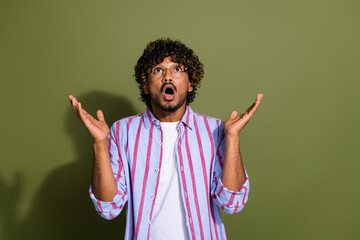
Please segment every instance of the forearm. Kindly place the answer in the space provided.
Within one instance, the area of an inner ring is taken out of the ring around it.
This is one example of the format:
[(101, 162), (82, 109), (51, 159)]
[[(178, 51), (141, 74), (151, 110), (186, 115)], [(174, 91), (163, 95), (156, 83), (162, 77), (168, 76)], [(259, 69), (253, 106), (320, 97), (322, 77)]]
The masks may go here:
[(245, 173), (242, 161), (241, 156), (239, 145), (239, 136), (225, 135), (225, 159), (224, 163), (223, 172), (221, 179), (225, 187), (232, 191), (240, 191), (241, 187), (245, 183), (246, 179)]
[(116, 183), (111, 166), (110, 158), (108, 150), (108, 146), (107, 139), (103, 141), (94, 143), (94, 161), (92, 179), (92, 190), (94, 194), (97, 199), (102, 201), (109, 202), (113, 199), (117, 191), (117, 187)]

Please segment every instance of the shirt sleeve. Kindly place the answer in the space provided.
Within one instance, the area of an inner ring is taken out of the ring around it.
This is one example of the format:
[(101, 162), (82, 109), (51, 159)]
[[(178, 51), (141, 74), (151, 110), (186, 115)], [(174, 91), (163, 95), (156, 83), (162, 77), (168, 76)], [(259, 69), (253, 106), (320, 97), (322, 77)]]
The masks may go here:
[(250, 189), (249, 178), (246, 169), (244, 168), (245, 173), (246, 177), (246, 181), (245, 182), (239, 191), (232, 191), (226, 188), (223, 184), (221, 180), (222, 175), (223, 171), (223, 162), (225, 158), (225, 142), (223, 130), (223, 123), (221, 123), (220, 127), (219, 125), (221, 136), (218, 137), (221, 139), (218, 147), (216, 150), (214, 164), (213, 169), (213, 177), (211, 189), (211, 196), (216, 205), (220, 207), (223, 211), (229, 214), (235, 214), (241, 211), (248, 199), (249, 189)]
[(122, 210), (128, 199), (127, 189), (126, 182), (126, 178), (123, 161), (123, 156), (125, 156), (121, 150), (119, 138), (119, 122), (117, 122), (111, 127), (108, 139), (108, 143), (111, 165), (113, 172), (113, 174), (117, 184), (117, 192), (112, 201), (108, 202), (101, 201), (96, 198), (92, 191), (92, 187), (90, 185), (89, 193), (92, 200), (94, 204), (96, 210), (100, 216), (106, 219), (110, 220), (118, 216)]

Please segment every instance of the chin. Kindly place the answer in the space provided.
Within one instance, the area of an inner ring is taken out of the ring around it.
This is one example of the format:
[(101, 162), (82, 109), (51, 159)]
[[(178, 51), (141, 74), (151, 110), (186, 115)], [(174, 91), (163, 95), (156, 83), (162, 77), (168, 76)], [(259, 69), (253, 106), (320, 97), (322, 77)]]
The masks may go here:
[(178, 109), (183, 105), (179, 103), (177, 104), (173, 104), (169, 103), (171, 104), (164, 104), (160, 106), (160, 109), (167, 112), (174, 112), (178, 110)]
[(185, 98), (183, 101), (176, 102), (172, 101), (166, 101), (161, 103), (157, 101), (152, 101), (153, 106), (157, 107), (159, 109), (165, 112), (169, 112), (170, 113), (175, 112), (185, 104), (186, 100)]

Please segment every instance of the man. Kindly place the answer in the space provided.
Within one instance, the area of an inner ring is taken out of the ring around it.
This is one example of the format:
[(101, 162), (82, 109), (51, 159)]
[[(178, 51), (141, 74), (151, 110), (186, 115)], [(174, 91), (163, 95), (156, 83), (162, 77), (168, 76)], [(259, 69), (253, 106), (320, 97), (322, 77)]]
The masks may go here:
[(116, 217), (127, 202), (127, 221), (125, 239), (226, 239), (225, 230), (218, 207), (231, 214), (241, 211), (248, 198), (249, 188), (249, 180), (241, 159), (239, 147), (239, 133), (255, 112), (261, 102), (262, 94), (258, 94), (255, 103), (239, 117), (236, 111), (232, 112), (228, 120), (224, 123), (220, 120), (194, 113), (189, 106), (204, 75), (203, 66), (193, 51), (180, 42), (166, 38), (162, 38), (148, 44), (135, 67), (135, 75), (141, 94), (141, 100), (145, 102), (147, 107), (144, 113), (119, 120), (109, 130), (101, 110), (97, 112), (98, 121), (87, 113), (73, 96), (69, 97), (75, 113), (93, 137), (95, 157), (90, 195), (99, 214), (108, 220)]

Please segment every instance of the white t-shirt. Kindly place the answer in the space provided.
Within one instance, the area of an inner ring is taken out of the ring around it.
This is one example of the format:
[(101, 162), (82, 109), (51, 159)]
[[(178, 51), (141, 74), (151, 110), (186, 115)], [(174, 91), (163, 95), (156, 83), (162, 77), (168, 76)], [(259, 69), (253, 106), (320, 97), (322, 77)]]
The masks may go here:
[(177, 128), (178, 122), (161, 122), (161, 127), (163, 134), (163, 152), (159, 183), (153, 211), (150, 229), (150, 239), (155, 240), (179, 240), (188, 239), (188, 232), (186, 226), (186, 220), (185, 222), (186, 215), (180, 192), (180, 183), (177, 168), (177, 162), (175, 154), (176, 141), (178, 137), (178, 132)]

